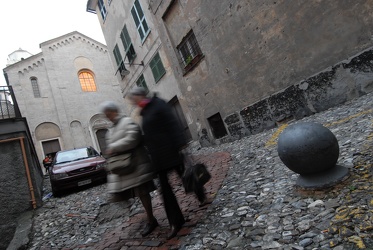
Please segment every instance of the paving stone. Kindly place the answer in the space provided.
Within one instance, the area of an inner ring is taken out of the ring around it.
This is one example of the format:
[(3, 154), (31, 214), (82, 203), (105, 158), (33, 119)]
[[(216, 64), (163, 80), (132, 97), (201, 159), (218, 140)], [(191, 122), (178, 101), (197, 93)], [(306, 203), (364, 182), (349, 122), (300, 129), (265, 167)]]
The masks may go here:
[(299, 242), (299, 244), (300, 246), (305, 247), (306, 247), (312, 244), (313, 242), (314, 241), (310, 238), (306, 238), (302, 240)]
[[(160, 226), (148, 237), (142, 238), (140, 232), (145, 225), (146, 217), (138, 199), (131, 199), (125, 202), (108, 203), (105, 184), (70, 193), (60, 198), (51, 197), (46, 199), (42, 208), (37, 210), (33, 219), (33, 230), (29, 249), (109, 249), (116, 244), (121, 245), (116, 249), (131, 249), (137, 247), (167, 249), (281, 249), (285, 250), (320, 249), (328, 249), (341, 250), (346, 249), (373, 248), (373, 217), (372, 213), (373, 203), (372, 193), (373, 171), (373, 92), (339, 106), (296, 121), (290, 121), (288, 125), (300, 122), (318, 122), (330, 129), (339, 141), (340, 155), (337, 163), (350, 169), (349, 178), (327, 189), (317, 190), (304, 190), (296, 186), (298, 175), (286, 167), (278, 156), (276, 143), (267, 146), (268, 141), (277, 141), (280, 130), (276, 128), (232, 142), (203, 148), (194, 143), (186, 149), (196, 161), (205, 162), (214, 177), (205, 186), (214, 202), (199, 209), (198, 202), (192, 194), (185, 194), (180, 181), (173, 174), (172, 181), (179, 202), (186, 217), (190, 220), (175, 239), (170, 241), (165, 240), (170, 230), (158, 191), (152, 193), (153, 205)], [(44, 190), (46, 194), (50, 192), (50, 187), (46, 178)]]
[(155, 247), (157, 247), (161, 245), (162, 243), (159, 241), (144, 241), (142, 244), (142, 246)]

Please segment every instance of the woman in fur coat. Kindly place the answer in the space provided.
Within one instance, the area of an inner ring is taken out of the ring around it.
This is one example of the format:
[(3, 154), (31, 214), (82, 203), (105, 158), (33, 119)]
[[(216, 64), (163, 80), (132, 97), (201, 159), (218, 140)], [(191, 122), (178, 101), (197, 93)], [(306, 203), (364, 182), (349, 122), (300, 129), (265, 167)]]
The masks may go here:
[(139, 197), (146, 212), (147, 216), (148, 222), (142, 234), (143, 237), (151, 233), (159, 224), (153, 214), (150, 192), (155, 190), (156, 188), (153, 181), (155, 174), (151, 166), (149, 157), (144, 147), (141, 142), (141, 131), (138, 124), (137, 124), (129, 117), (119, 115), (119, 107), (113, 102), (108, 101), (101, 105), (101, 110), (105, 115), (113, 124), (106, 134), (106, 146), (105, 155), (108, 157), (118, 155), (132, 149), (131, 164), (135, 169), (130, 173), (108, 172), (107, 181), (107, 192), (113, 195), (113, 201), (123, 200), (135, 197)]

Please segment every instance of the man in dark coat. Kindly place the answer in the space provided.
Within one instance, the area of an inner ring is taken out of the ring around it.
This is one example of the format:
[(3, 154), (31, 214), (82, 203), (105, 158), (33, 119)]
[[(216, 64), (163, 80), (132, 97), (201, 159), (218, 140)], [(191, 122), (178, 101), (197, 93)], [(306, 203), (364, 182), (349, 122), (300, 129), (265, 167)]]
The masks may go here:
[(171, 232), (167, 239), (170, 239), (177, 235), (182, 226), (186, 222), (168, 180), (168, 175), (169, 171), (178, 168), (183, 165), (183, 160), (179, 152), (182, 147), (186, 145), (186, 139), (170, 106), (163, 100), (157, 97), (147, 98), (145, 89), (136, 86), (130, 93), (130, 98), (132, 102), (142, 108), (140, 115), (142, 116), (142, 127), (145, 145), (147, 148), (152, 159), (153, 164), (159, 176), (159, 181), (162, 189), (163, 201), (167, 217), (171, 228)]

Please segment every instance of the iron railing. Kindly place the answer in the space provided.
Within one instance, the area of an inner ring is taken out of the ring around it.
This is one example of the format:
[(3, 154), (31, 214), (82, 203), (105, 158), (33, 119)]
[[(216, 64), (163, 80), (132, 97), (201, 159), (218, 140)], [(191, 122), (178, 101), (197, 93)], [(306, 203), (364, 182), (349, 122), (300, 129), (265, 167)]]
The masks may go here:
[(0, 86), (0, 119), (22, 118), (13, 90), (14, 89), (10, 86)]

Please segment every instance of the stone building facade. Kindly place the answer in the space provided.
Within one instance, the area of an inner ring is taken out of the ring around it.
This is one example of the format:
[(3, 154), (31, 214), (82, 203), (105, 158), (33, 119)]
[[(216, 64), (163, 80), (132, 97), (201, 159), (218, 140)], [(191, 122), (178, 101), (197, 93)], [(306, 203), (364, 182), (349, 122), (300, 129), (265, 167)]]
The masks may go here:
[[(364, 94), (373, 90), (372, 81), (372, 53), (373, 18), (372, 14), (373, 5), (371, 0), (330, 2), (325, 0), (313, 1), (249, 1), (237, 0), (231, 1), (139, 0), (123, 1), (89, 0), (88, 4), (95, 2), (97, 11), (105, 36), (118, 38), (118, 34), (110, 33), (123, 27), (123, 22), (118, 25), (109, 25), (111, 11), (124, 18), (131, 19), (131, 11), (137, 2), (141, 3), (152, 33), (157, 34), (162, 51), (161, 60), (167, 62), (167, 68), (178, 89), (178, 95), (191, 135), (203, 145), (208, 145), (233, 140), (271, 128), (285, 121), (301, 118), (323, 110)], [(106, 20), (101, 18), (104, 6), (108, 8)], [(141, 44), (141, 49), (151, 48)]]
[[(193, 120), (191, 130), (196, 131), (202, 144), (209, 144), (214, 142), (235, 139), (273, 127), (284, 120), (295, 119), (321, 111), (368, 92), (372, 91), (371, 51), (364, 51), (372, 46), (372, 1), (340, 1), (331, 3), (330, 1), (234, 1), (212, 1), (160, 0), (150, 0), (149, 5), (154, 17), (154, 21), (176, 73), (184, 68), (184, 74), (176, 74), (179, 85), (187, 104), (192, 110), (191, 116)], [(185, 65), (190, 61), (184, 54), (191, 56), (193, 66), (191, 70)], [(189, 48), (184, 52), (185, 44), (194, 44), (195, 50)], [(366, 66), (359, 67), (354, 60)]]
[[(178, 118), (180, 125), (184, 129), (186, 137), (190, 140), (192, 139), (188, 124), (190, 118), (185, 116), (186, 103), (181, 92), (170, 61), (165, 52), (165, 49), (157, 29), (155, 29), (152, 18), (152, 14), (149, 10), (148, 2), (144, 0), (122, 1), (98, 0), (87, 0), (87, 11), (97, 14), (104, 35), (113, 66), (115, 70), (112, 74), (120, 82), (121, 90), (124, 97), (133, 86), (142, 86), (146, 88), (150, 91), (149, 95), (156, 94), (171, 104)], [(128, 105), (127, 113), (132, 116), (135, 120), (139, 121), (138, 111), (135, 107)]]
[(3, 70), (8, 85), (12, 85), (22, 116), (27, 118), (28, 123), (39, 159), (42, 160), (46, 154), (53, 154), (59, 150), (63, 150), (88, 146), (92, 146), (99, 151), (103, 150), (104, 144), (104, 136), (109, 123), (100, 115), (99, 104), (108, 100), (116, 101), (125, 111), (125, 106), (119, 84), (116, 77), (111, 73), (114, 72), (106, 46), (76, 31), (40, 44), (41, 52), (8, 66)]

